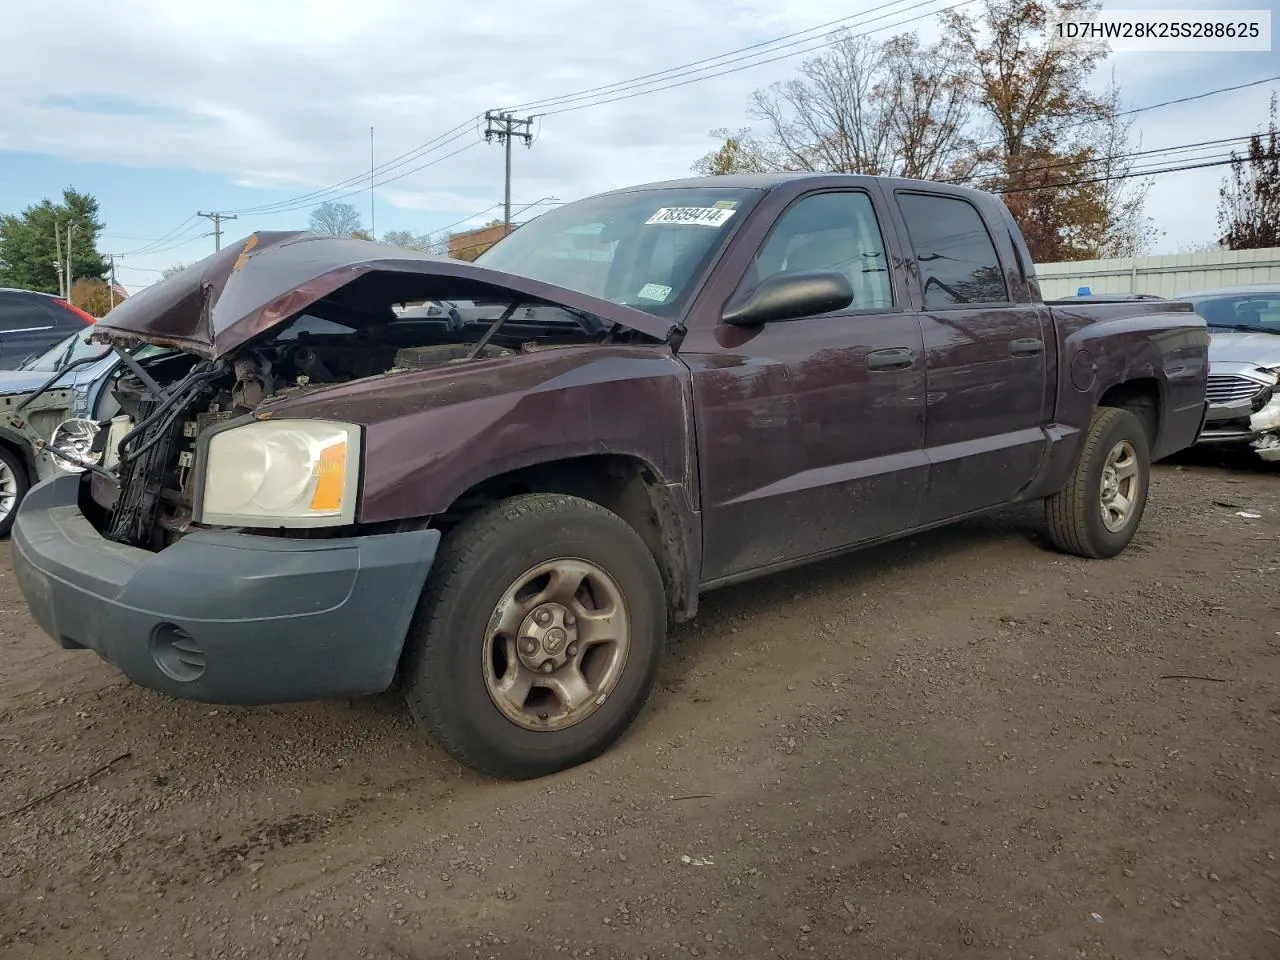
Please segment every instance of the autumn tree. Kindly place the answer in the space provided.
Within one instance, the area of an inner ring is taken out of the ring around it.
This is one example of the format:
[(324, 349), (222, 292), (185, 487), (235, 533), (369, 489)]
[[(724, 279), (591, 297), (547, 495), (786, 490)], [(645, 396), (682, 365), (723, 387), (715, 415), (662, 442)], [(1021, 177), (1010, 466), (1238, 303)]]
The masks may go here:
[[(985, 0), (980, 17), (955, 9), (942, 14), (946, 34), (971, 72), (971, 90), (977, 110), (996, 135), (977, 156), (978, 184), (1002, 194), (1026, 237), (1034, 260), (1044, 262), (1093, 258), (1103, 249), (1123, 247), (1140, 215), (1141, 201), (1111, 210), (1117, 191), (1109, 186), (1120, 171), (1129, 130), (1117, 121), (1118, 93), (1100, 97), (1090, 92), (1088, 82), (1108, 52), (1104, 44), (1051, 43), (1046, 36), (1046, 26), (1058, 19), (1086, 19), (1100, 8), (1097, 0)], [(1111, 121), (1111, 131), (1100, 142), (1096, 124)], [(1100, 160), (1113, 164), (1110, 174)]]
[(693, 166), (693, 171), (703, 176), (711, 176), (735, 174), (773, 172), (788, 168), (764, 143), (754, 137), (749, 127), (744, 127), (735, 132), (722, 128), (712, 131), (711, 136), (721, 140), (721, 146), (700, 158)]
[(75, 280), (71, 289), (71, 300), (72, 304), (94, 317), (104, 317), (114, 306), (112, 293), (107, 283), (103, 279), (82, 277)]
[(1277, 97), (1273, 92), (1269, 105), (1269, 121), (1267, 130), (1250, 136), (1245, 156), (1238, 156), (1233, 150), (1230, 172), (1220, 188), (1219, 219), (1223, 245), (1229, 250), (1241, 250), (1280, 247), (1280, 130), (1277, 126)]
[(309, 224), (310, 230), (315, 233), (334, 236), (352, 236), (357, 231), (362, 231), (362, 224), (359, 212), (352, 204), (326, 201), (312, 211)]
[(97, 237), (103, 225), (99, 217), (99, 206), (95, 198), (69, 187), (63, 191), (61, 204), (47, 199), (26, 208), (18, 215), (7, 215), (0, 219), (0, 285), (53, 293), (60, 293), (58, 263), (65, 262), (68, 231), (70, 226), (72, 278), (103, 278), (107, 268), (97, 249)]

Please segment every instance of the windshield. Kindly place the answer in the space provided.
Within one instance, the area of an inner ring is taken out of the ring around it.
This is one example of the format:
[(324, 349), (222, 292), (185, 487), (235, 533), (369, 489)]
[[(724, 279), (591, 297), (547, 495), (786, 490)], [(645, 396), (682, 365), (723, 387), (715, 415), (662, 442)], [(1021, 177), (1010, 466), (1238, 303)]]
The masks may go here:
[(714, 256), (763, 191), (725, 188), (668, 188), (636, 191), (590, 198), (560, 207), (525, 224), (481, 255), (476, 262), (487, 267), (534, 279), (666, 317), (680, 314)]
[(25, 361), (19, 365), (18, 370), (51, 373), (64, 368), (70, 363), (87, 357), (104, 356), (109, 352), (110, 347), (97, 343), (86, 343), (87, 334), (80, 332), (62, 340), (44, 352)]
[(1280, 290), (1257, 293), (1221, 295), (1190, 298), (1196, 312), (1203, 317), (1210, 328), (1273, 333), (1280, 334)]

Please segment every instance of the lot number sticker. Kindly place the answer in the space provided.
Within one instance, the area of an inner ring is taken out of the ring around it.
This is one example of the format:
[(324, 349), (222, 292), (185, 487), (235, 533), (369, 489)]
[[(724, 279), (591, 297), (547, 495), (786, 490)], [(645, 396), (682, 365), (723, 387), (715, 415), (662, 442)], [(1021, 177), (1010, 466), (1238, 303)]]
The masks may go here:
[(690, 224), (717, 227), (722, 225), (734, 215), (735, 210), (712, 207), (674, 207), (658, 209), (645, 223), (649, 224)]

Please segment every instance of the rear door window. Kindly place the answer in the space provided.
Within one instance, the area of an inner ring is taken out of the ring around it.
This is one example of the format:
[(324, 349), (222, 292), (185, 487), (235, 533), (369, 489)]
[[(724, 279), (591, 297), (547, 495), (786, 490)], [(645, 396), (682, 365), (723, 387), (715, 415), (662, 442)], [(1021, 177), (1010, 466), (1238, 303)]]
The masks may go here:
[(954, 308), (973, 304), (1004, 303), (1009, 301), (1004, 272), (993, 241), (977, 209), (962, 198), (930, 194), (898, 193), (898, 200), (908, 231), (918, 268), (923, 291), (923, 305), (926, 310)]
[(61, 318), (56, 314), (61, 314), (75, 320), (74, 316), (45, 297), (34, 294), (8, 291), (0, 291), (0, 332), (13, 332), (54, 328), (58, 328)]

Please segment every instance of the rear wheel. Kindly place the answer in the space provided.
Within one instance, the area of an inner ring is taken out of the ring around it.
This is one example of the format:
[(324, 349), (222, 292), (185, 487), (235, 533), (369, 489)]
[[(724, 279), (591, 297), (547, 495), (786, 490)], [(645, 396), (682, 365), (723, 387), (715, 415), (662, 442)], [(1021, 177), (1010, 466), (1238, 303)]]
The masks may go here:
[(0, 445), (0, 538), (6, 537), (10, 534), (19, 504), (29, 488), (29, 482), (25, 466), (19, 456), (9, 448)]
[(662, 580), (649, 549), (622, 519), (592, 502), (564, 495), (538, 494), (514, 497), (474, 515), (449, 534), (442, 545), (410, 635), (404, 677), (409, 708), (431, 737), (459, 761), (486, 775), (515, 779), (537, 777), (585, 762), (607, 749), (626, 730), (649, 696), (664, 650), (666, 617)]
[(1046, 512), (1051, 540), (1060, 551), (1090, 558), (1110, 558), (1124, 550), (1135, 535), (1145, 509), (1150, 476), (1150, 458), (1146, 433), (1140, 421), (1127, 410), (1106, 407), (1095, 410), (1072, 475), (1062, 490), (1047, 499)]

